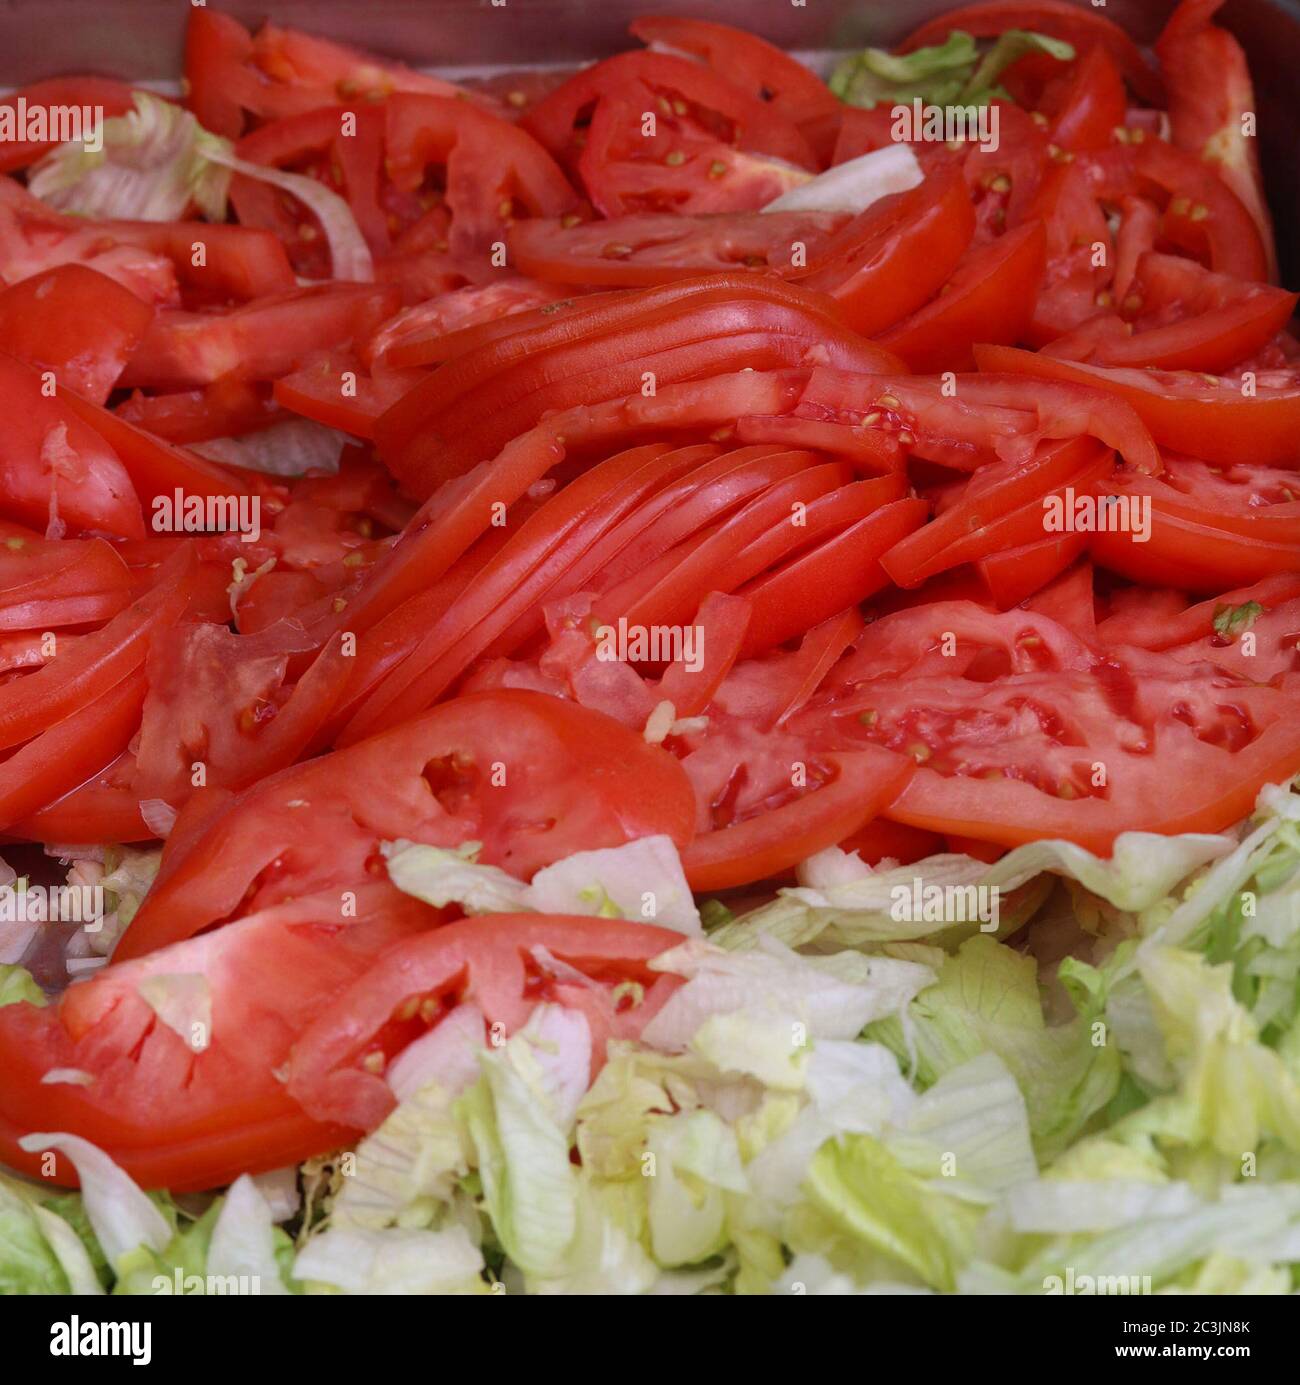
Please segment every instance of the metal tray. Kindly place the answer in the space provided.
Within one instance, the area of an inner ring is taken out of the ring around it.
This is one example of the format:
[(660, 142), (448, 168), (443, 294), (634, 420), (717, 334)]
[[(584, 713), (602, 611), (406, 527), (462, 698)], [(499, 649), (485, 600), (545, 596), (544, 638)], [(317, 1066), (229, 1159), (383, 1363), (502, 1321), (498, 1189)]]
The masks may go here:
[[(496, 70), (579, 62), (630, 47), (626, 25), (640, 13), (667, 12), (734, 23), (797, 52), (837, 50), (892, 42), (923, 21), (956, 5), (940, 0), (672, 0), (368, 0), (217, 0), (216, 6), (253, 25), (267, 17), (443, 72)], [(179, 0), (0, 0), (0, 88), (66, 72), (88, 71), (135, 80), (164, 80), (179, 75), (183, 32), (192, 4)], [(1257, 93), (1261, 150), (1286, 282), (1300, 284), (1300, 33), (1300, 0), (1228, 0), (1218, 19), (1237, 35), (1248, 55)], [(1172, 9), (1174, 0), (1091, 0), (1143, 44), (1151, 41)]]

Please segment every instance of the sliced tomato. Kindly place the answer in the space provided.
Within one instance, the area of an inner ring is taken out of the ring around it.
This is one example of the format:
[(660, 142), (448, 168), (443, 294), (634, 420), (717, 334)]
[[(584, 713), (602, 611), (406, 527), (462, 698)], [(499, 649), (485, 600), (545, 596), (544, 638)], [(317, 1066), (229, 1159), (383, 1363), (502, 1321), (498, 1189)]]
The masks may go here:
[[(300, 627), (284, 622), (255, 635), (236, 635), (223, 625), (186, 621), (155, 635), (148, 655), (149, 693), (145, 702), (137, 750), (137, 786), (141, 798), (161, 798), (177, 809), (198, 784), (238, 788), (288, 764), (305, 752), (339, 694), (350, 669), (332, 653), (322, 657), (292, 690), (285, 685), (289, 657), (313, 651), (313, 644)], [(304, 701), (311, 707), (304, 724)]]
[(226, 377), (194, 390), (148, 396), (137, 390), (113, 411), (125, 421), (171, 443), (184, 445), (213, 439), (240, 436), (268, 426), (279, 418), (268, 383)]
[(119, 944), (118, 957), (130, 958), (190, 935), (229, 916), (251, 892), (255, 907), (326, 888), (353, 889), (380, 863), (380, 843), (401, 838), (452, 848), (470, 840), (483, 842), (482, 858), (525, 877), (562, 856), (663, 832), (683, 846), (691, 835), (695, 809), (689, 786), (672, 757), (606, 717), (541, 693), (499, 692), (460, 698), (390, 732), (275, 775), (241, 794), (179, 852), (170, 843), (157, 881)]
[[(48, 120), (60, 109), (101, 111), (103, 117), (116, 117), (133, 110), (133, 90), (129, 84), (97, 76), (82, 75), (52, 78), (30, 84), (0, 99), (0, 109), (7, 109), (16, 114), (21, 110), (46, 112)], [(57, 137), (38, 140), (8, 136), (0, 149), (0, 174), (28, 167), (64, 140), (61, 134)], [(83, 137), (90, 138), (93, 131), (86, 129)]]
[(379, 363), (398, 368), (436, 364), (457, 353), (467, 334), (484, 325), (497, 323), (533, 309), (544, 308), (565, 300), (563, 290), (525, 278), (513, 276), (483, 285), (470, 285), (405, 309), (380, 327), (364, 345), (364, 357), (374, 366)]
[(610, 220), (584, 221), (575, 216), (550, 221), (538, 219), (523, 221), (510, 231), (509, 243), (514, 262), (522, 272), (550, 282), (589, 286), (628, 287), (651, 285), (718, 272), (769, 271), (798, 278), (802, 266), (814, 264), (849, 218), (844, 212), (744, 212), (703, 215), (649, 212)]
[(41, 631), (88, 624), (108, 619), (130, 603), (134, 586), (130, 570), (109, 544), (101, 539), (52, 541), (8, 533), (0, 546), (0, 629)]
[(1294, 311), (1297, 295), (1212, 272), (1184, 257), (1147, 253), (1139, 261), (1129, 290), (1131, 303), (1141, 303), (1129, 324), (1112, 314), (1099, 315), (1071, 334), (1044, 347), (1047, 354), (1107, 366), (1136, 366), (1175, 370), (1220, 371), (1255, 355), (1281, 332)]
[(560, 167), (528, 131), (458, 98), (401, 94), (387, 101), (386, 172), (399, 190), (418, 192), (433, 166), (443, 171), (445, 205), (450, 217), (447, 239), (452, 255), (481, 256), (487, 266), (494, 243), (504, 242), (507, 229), (520, 217), (554, 217), (572, 210), (579, 200)]
[(1103, 46), (1095, 45), (1084, 50), (1078, 58), (1052, 118), (1051, 141), (1060, 149), (1074, 151), (1104, 148), (1111, 143), (1116, 129), (1124, 126), (1127, 102), (1122, 77), (1114, 61)]
[(864, 335), (877, 335), (926, 303), (948, 278), (971, 242), (975, 227), (975, 213), (962, 176), (953, 169), (931, 175), (917, 187), (878, 201), (836, 233), (800, 280), (804, 287), (827, 294), (837, 305), (846, 322)]
[(11, 357), (0, 355), (0, 393), (8, 422), (0, 441), (0, 479), (4, 483), (0, 505), (7, 513), (56, 537), (65, 532), (97, 532), (131, 538), (144, 536), (141, 507), (123, 462), (101, 433), (78, 416), (72, 393), (49, 388), (39, 372)]
[(51, 372), (56, 380), (98, 404), (104, 404), (154, 315), (150, 306), (116, 282), (82, 265), (68, 264), (27, 278), (0, 293), (0, 335), (8, 353), (41, 370)]
[(122, 383), (166, 390), (209, 384), (225, 377), (267, 380), (292, 372), (317, 349), (346, 346), (356, 339), (365, 339), (399, 307), (398, 295), (391, 286), (338, 283), (295, 289), (220, 312), (196, 313), (169, 311), (156, 317), (122, 376)]
[(1239, 463), (1288, 464), (1296, 458), (1295, 438), (1300, 427), (1300, 387), (1289, 373), (1275, 383), (1267, 377), (1258, 381), (1255, 395), (1244, 394), (1241, 382), (1193, 373), (1101, 367), (1058, 360), (1039, 354), (1002, 346), (976, 346), (975, 353), (980, 370), (1017, 373), (1040, 379), (1078, 382), (1111, 392), (1129, 403), (1159, 443), (1194, 456), (1229, 459)]
[(749, 657), (790, 639), (839, 609), (859, 604), (891, 581), (880, 563), (882, 556), (925, 521), (929, 506), (920, 499), (898, 499), (872, 512), (807, 553), (801, 554), (739, 589), (750, 600), (752, 609), (742, 653)]
[[(508, 1035), (523, 1026), (536, 1004), (546, 1001), (582, 1009), (592, 1030), (592, 1077), (602, 1067), (609, 1038), (634, 1040), (680, 982), (676, 975), (651, 969), (650, 962), (680, 942), (681, 935), (650, 925), (577, 916), (504, 915), (455, 923), (391, 949), (381, 962), (323, 1010), (294, 1046), (287, 1083), (289, 1093), (314, 1117), (370, 1130), (395, 1106), (395, 1097), (381, 1074), (388, 1060), (464, 1000), (478, 1005), (488, 1029)], [(644, 992), (635, 1000), (617, 995), (631, 983)]]
[(248, 30), (231, 16), (200, 6), (191, 8), (186, 29), (184, 56), (184, 75), (187, 105), (204, 128), (225, 138), (238, 139), (246, 121), (238, 87), (255, 85), (255, 78), (250, 82), (247, 69), (252, 53), (252, 39)]
[(793, 122), (700, 63), (668, 53), (623, 53), (582, 70), (525, 114), (521, 123), (564, 164), (577, 172), (594, 206), (606, 218), (651, 211), (709, 212), (758, 209), (795, 183), (806, 181), (816, 160), (807, 141)]
[(913, 766), (905, 757), (876, 749), (821, 756), (819, 767), (827, 776), (809, 792), (779, 806), (699, 835), (682, 854), (683, 867), (693, 890), (704, 891), (733, 887), (773, 877), (855, 832), (895, 801), (913, 774)]
[(360, 438), (372, 441), (380, 418), (423, 378), (424, 371), (394, 370), (377, 363), (374, 374), (370, 374), (352, 350), (311, 351), (299, 368), (274, 380), (272, 394), (276, 404), (289, 411)]
[(835, 726), (845, 748), (870, 742), (912, 755), (918, 771), (887, 813), (910, 825), (1009, 846), (1059, 836), (1104, 854), (1120, 831), (1221, 831), (1247, 811), (1262, 784), (1290, 775), (1300, 763), (1300, 734), (1294, 687), (1263, 687), (1218, 669), (1190, 666), (1164, 655), (1135, 650), (1098, 653), (1048, 616), (1021, 610), (995, 614), (957, 601), (903, 611), (868, 626), (853, 656), (836, 669), (836, 684), (791, 721), (793, 731), (827, 737)]
[(828, 155), (841, 105), (818, 76), (784, 51), (753, 34), (731, 26), (697, 19), (663, 16), (648, 16), (636, 19), (629, 29), (639, 40), (660, 50), (677, 50), (702, 59), (711, 69), (801, 128), (820, 155)]
[(1171, 137), (1175, 144), (1211, 164), (1251, 214), (1264, 249), (1270, 278), (1275, 279), (1277, 266), (1273, 232), (1254, 139), (1245, 132), (1245, 118), (1258, 110), (1245, 54), (1230, 32), (1210, 22), (1223, 0), (1182, 0), (1157, 40), (1156, 51), (1166, 80)]
[(105, 689), (113, 686), (143, 664), (150, 639), (178, 619), (187, 608), (196, 585), (192, 553), (182, 552), (159, 584), (96, 631), (54, 643), (55, 653), (44, 665), (23, 678), (0, 685), (0, 749), (18, 745), (71, 715)]
[(1074, 563), (1088, 547), (1088, 535), (1079, 533), (1049, 536), (1021, 546), (990, 554), (978, 560), (976, 566), (992, 597), (1000, 609), (1006, 609), (1019, 604), (1045, 587)]
[(559, 316), (553, 324), (510, 336), (454, 359), (409, 393), (381, 419), (375, 435), (381, 455), (410, 495), (424, 497), (439, 483), (495, 455), (509, 438), (521, 435), (547, 412), (643, 393), (650, 379), (657, 394), (670, 384), (739, 369), (767, 370), (800, 364), (808, 354), (868, 371), (895, 357), (867, 343), (840, 323), (824, 297), (768, 277), (717, 275), (627, 294), (581, 315)]
[[(385, 115), (375, 107), (353, 110), (343, 106), (325, 106), (263, 125), (240, 141), (235, 154), (247, 162), (313, 176), (346, 201), (373, 255), (383, 255), (389, 250), (392, 240), (388, 213), (382, 203), (384, 184)], [(236, 173), (231, 182), (230, 199), (241, 224), (267, 228), (279, 236), (299, 275), (319, 279), (330, 277), (331, 265), (328, 242), (318, 218), (304, 203), (263, 182)]]
[(881, 343), (904, 359), (913, 371), (969, 370), (973, 364), (972, 347), (977, 341), (1014, 345), (1023, 339), (1032, 318), (1037, 291), (1045, 270), (1045, 233), (1042, 223), (1034, 220), (986, 244), (969, 247), (938, 296), (878, 337)]
[[(21, 1002), (0, 1010), (0, 1049), (7, 1077), (0, 1098), (0, 1151), (7, 1165), (50, 1176), (41, 1154), (22, 1152), (16, 1141), (33, 1131), (56, 1130), (91, 1140), (142, 1186), (179, 1191), (205, 1189), (334, 1149), (352, 1134), (345, 1126), (311, 1120), (281, 1080), (293, 1044), (330, 1001), (370, 968), (384, 949), (439, 922), (439, 913), (377, 881), (357, 888), (353, 907), (345, 909), (337, 894), (292, 901), (256, 914), (223, 929), (132, 962), (115, 962), (44, 1008)], [(202, 984), (209, 1007), (185, 1032), (159, 1020), (145, 987), (151, 980), (182, 975)], [(53, 1178), (62, 1185), (76, 1183), (73, 1167), (60, 1152), (54, 1155)], [(52, 1069), (86, 1071), (89, 1083), (47, 1082)]]
[(977, 474), (958, 502), (943, 510), (931, 523), (902, 540), (882, 558), (883, 568), (902, 587), (915, 587), (928, 578), (960, 564), (975, 561), (994, 553), (1037, 541), (1045, 533), (1047, 498), (1070, 491), (1087, 494), (1113, 469), (1113, 455), (1092, 440), (1082, 438), (1043, 446), (1028, 462), (1017, 464), (1000, 463)]

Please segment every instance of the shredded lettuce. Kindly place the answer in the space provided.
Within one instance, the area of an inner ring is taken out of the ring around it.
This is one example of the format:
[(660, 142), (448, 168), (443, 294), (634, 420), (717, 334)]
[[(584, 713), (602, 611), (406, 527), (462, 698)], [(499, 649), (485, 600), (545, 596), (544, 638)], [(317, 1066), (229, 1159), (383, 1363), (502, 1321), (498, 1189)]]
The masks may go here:
[(1063, 62), (1074, 59), (1074, 49), (1068, 43), (1043, 35), (1013, 28), (1000, 35), (982, 55), (973, 37), (964, 31), (952, 30), (943, 44), (925, 47), (903, 55), (872, 47), (841, 61), (828, 81), (833, 92), (850, 105), (869, 108), (881, 103), (908, 103), (917, 98), (930, 105), (986, 105), (994, 99), (1009, 99), (998, 80), (1008, 67), (1031, 53), (1044, 53)]

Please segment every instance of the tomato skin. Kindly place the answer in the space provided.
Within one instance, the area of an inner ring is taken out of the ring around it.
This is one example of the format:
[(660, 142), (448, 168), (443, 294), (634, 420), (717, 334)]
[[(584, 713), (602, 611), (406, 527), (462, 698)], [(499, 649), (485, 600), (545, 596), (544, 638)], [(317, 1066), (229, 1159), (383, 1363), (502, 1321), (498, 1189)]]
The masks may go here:
[[(509, 1034), (522, 1025), (538, 1000), (551, 994), (558, 1003), (574, 1004), (584, 989), (594, 992), (598, 1007), (587, 1015), (593, 1026), (592, 1077), (604, 1063), (604, 1037), (633, 1039), (681, 981), (677, 976), (650, 970), (649, 962), (680, 943), (682, 934), (649, 925), (585, 917), (501, 914), (460, 921), (395, 946), (370, 970), (326, 1007), (293, 1046), (287, 1089), (313, 1117), (371, 1130), (396, 1104), (392, 1091), (364, 1060), (371, 1054), (391, 1056), (383, 1040), (393, 1018), (411, 998), (441, 1000), (449, 1007), (460, 996), (472, 996), (489, 1024)], [(550, 975), (535, 959), (539, 948), (592, 977), (589, 989)], [(630, 1009), (618, 1008), (609, 998), (611, 989), (623, 980), (639, 982), (646, 990), (641, 1003)], [(530, 971), (547, 977), (536, 996), (529, 994)]]
[(1132, 406), (1158, 443), (1189, 454), (1231, 458), (1235, 462), (1287, 465), (1296, 457), (1295, 438), (1300, 427), (1300, 389), (1264, 391), (1254, 398), (1243, 398), (1228, 380), (1220, 387), (1208, 386), (1202, 377), (1127, 369), (1111, 369), (1056, 360), (1047, 356), (1008, 347), (977, 345), (974, 352), (980, 371), (1014, 372), (1041, 379), (1074, 382), (1113, 392)]
[(1034, 220), (1010, 231), (988, 244), (970, 247), (957, 264), (942, 293), (879, 336), (880, 343), (900, 356), (917, 373), (971, 369), (974, 359), (972, 349), (975, 342), (1015, 345), (1023, 339), (1032, 317), (1035, 298), (1046, 266), (1046, 236), (1042, 221)]
[[(380, 841), (398, 837), (450, 847), (472, 839), (484, 842), (483, 858), (526, 877), (563, 855), (664, 832), (683, 846), (693, 832), (695, 809), (689, 784), (672, 756), (604, 716), (540, 693), (505, 691), (462, 697), (378, 737), (274, 774), (227, 803), (187, 847), (173, 832), (158, 879), (118, 946), (118, 958), (139, 956), (224, 919), (256, 887), (255, 908), (293, 894), (356, 885), (378, 855)], [(506, 765), (508, 788), (489, 786), (487, 781), (494, 763)]]
[(835, 776), (802, 796), (782, 806), (696, 837), (682, 854), (682, 864), (692, 889), (698, 892), (729, 888), (773, 877), (858, 830), (893, 802), (912, 776), (914, 766), (903, 757), (871, 747), (865, 752), (848, 752), (821, 756)]
[[(7, 1078), (0, 1096), (0, 1154), (11, 1166), (48, 1175), (39, 1156), (20, 1152), (16, 1140), (31, 1131), (53, 1128), (91, 1139), (142, 1185), (179, 1191), (204, 1189), (337, 1147), (354, 1136), (347, 1128), (310, 1120), (275, 1075), (297, 1037), (327, 1002), (367, 970), (384, 949), (439, 922), (439, 913), (383, 883), (359, 887), (354, 917), (340, 921), (338, 895), (294, 901), (136, 962), (116, 961), (45, 1008), (18, 1003), (0, 1013), (0, 1049)], [(213, 1002), (210, 1042), (197, 1053), (157, 1018), (137, 989), (149, 977), (176, 973), (204, 976)], [(48, 1069), (60, 1066), (92, 1071), (96, 1080), (88, 1085), (42, 1083)], [(53, 1166), (56, 1183), (76, 1184), (73, 1166), (59, 1153)]]
[(869, 337), (880, 333), (923, 305), (946, 281), (970, 243), (975, 227), (975, 212), (960, 174), (953, 170), (934, 174), (912, 190), (881, 200), (837, 232), (800, 282), (811, 290), (828, 294), (851, 327)]

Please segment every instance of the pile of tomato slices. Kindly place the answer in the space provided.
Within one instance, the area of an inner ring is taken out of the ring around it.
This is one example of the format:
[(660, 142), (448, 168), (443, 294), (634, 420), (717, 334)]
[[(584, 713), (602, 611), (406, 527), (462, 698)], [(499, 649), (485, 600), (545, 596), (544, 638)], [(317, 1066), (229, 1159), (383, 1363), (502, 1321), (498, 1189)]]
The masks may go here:
[[(860, 205), (826, 206), (821, 176), (891, 145), (888, 110), (844, 105), (816, 75), (760, 38), (710, 22), (647, 17), (632, 27), (645, 46), (574, 71), (456, 84), (271, 23), (254, 33), (209, 6), (192, 10), (184, 104), (246, 162), (317, 180), (346, 204), (374, 269), (365, 282), (335, 276), (330, 239), (308, 204), (236, 173), (226, 222), (97, 220), (47, 206), (25, 184), (49, 145), (6, 145), (0, 169), (0, 384), (7, 406), (0, 464), (0, 831), (13, 846), (164, 842), (160, 871), (107, 966), (48, 1005), (0, 1007), (0, 1157), (31, 1170), (16, 1141), (35, 1128), (91, 1137), (146, 1185), (198, 1189), (335, 1148), (387, 1114), (386, 1064), (469, 994), (509, 1031), (541, 997), (582, 1007), (599, 1036), (634, 1037), (677, 980), (647, 967), (676, 934), (616, 919), (511, 915), (468, 920), (403, 895), (386, 877), (386, 843), (462, 847), (522, 879), (575, 853), (667, 836), (694, 891), (735, 901), (773, 892), (809, 855), (839, 844), (873, 862), (957, 850), (990, 859), (1027, 840), (1063, 838), (1104, 856), (1122, 831), (1222, 831), (1249, 813), (1260, 787), (1300, 772), (1300, 362), (1246, 115), (1255, 109), (1244, 59), (1207, 0), (1183, 0), (1149, 56), (1095, 9), (1051, 0), (992, 0), (928, 23), (902, 49), (1026, 28), (1069, 43), (1071, 60), (1033, 53), (1003, 74), (998, 145), (915, 143), (916, 185)], [(197, 1052), (143, 998), (146, 979), (206, 976), (213, 1040)], [(19, 94), (131, 110), (129, 86), (72, 76)], [(332, 445), (338, 466), (267, 466), (294, 438)]]

